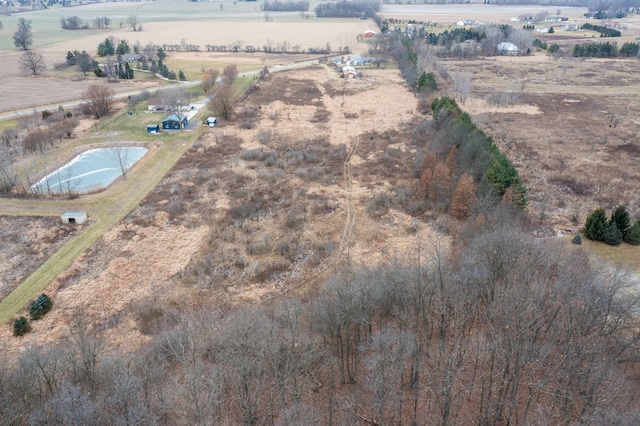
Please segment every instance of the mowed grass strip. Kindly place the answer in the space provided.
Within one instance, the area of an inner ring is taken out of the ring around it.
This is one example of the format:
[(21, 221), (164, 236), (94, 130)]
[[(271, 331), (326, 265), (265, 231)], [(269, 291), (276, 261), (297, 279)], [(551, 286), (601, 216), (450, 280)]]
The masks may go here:
[[(119, 185), (111, 190), (105, 192), (100, 201), (71, 203), (74, 209), (81, 209), (86, 202), (86, 210), (96, 218), (96, 222), (88, 227), (85, 231), (65, 244), (39, 268), (35, 271), (18, 287), (0, 302), (0, 325), (8, 322), (31, 300), (46, 288), (48, 284), (63, 272), (73, 261), (121, 220), (154, 188), (169, 171), (181, 156), (192, 144), (200, 132), (194, 132), (188, 143), (179, 143), (165, 142), (153, 158)], [(28, 209), (21, 214), (30, 214)]]

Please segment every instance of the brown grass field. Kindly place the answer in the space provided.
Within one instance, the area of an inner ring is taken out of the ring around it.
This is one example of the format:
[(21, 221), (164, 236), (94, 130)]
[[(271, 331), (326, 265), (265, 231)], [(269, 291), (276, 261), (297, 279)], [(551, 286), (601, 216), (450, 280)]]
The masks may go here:
[[(363, 69), (363, 79), (342, 81), (330, 67), (324, 65), (272, 74), (237, 110), (237, 119), (220, 127), (205, 130), (190, 148), (185, 137), (174, 149), (189, 149), (162, 182), (129, 214), (45, 288), (55, 301), (55, 309), (30, 334), (42, 342), (55, 339), (64, 332), (65, 322), (75, 310), (84, 307), (114, 347), (132, 351), (151, 337), (144, 315), (144, 300), (161, 300), (165, 309), (220, 303), (254, 303), (312, 287), (343, 264), (368, 265), (449, 244), (444, 230), (457, 224), (411, 209), (416, 181), (411, 172), (413, 148), (404, 133), (406, 123), (429, 118), (417, 114), (417, 100), (407, 88), (397, 69)], [(462, 106), (480, 127), (492, 137), (518, 169), (528, 190), (528, 211), (537, 225), (537, 234), (543, 237), (579, 233), (587, 214), (595, 208), (626, 204), (634, 218), (640, 217), (637, 129), (640, 122), (640, 62), (636, 60), (551, 60), (540, 51), (532, 56), (441, 61), (450, 74), (464, 71), (472, 76), (472, 92)], [(184, 35), (184, 23), (145, 23), (143, 33), (114, 29), (116, 37), (144, 37), (144, 41), (205, 44), (214, 39), (228, 44), (241, 38), (245, 44), (265, 44), (267, 33), (276, 43), (288, 37), (304, 45), (352, 46), (355, 51), (366, 50), (366, 45), (355, 45), (355, 35), (372, 27), (371, 21), (319, 22), (266, 22), (257, 15), (249, 26), (238, 20), (222, 25), (189, 22), (190, 34)], [(75, 98), (97, 78), (78, 79), (54, 70), (35, 78), (20, 76), (12, 69), (0, 91), (0, 109), (10, 110)], [(32, 240), (19, 240), (14, 232), (26, 219), (3, 215), (0, 229), (16, 243), (31, 246), (44, 235), (48, 245), (22, 251), (29, 259), (20, 273), (0, 272), (9, 287), (28, 274), (67, 236), (52, 222), (33, 223)], [(232, 61), (246, 69), (291, 62), (289, 55), (269, 56), (200, 53), (171, 54), (167, 62), (190, 73)], [(589, 252), (640, 270), (638, 248), (625, 245), (617, 249), (585, 243)], [(42, 48), (49, 63), (60, 60), (68, 49), (93, 49), (105, 36), (96, 34)], [(43, 213), (117, 199), (130, 186), (116, 186), (89, 199), (51, 202), (41, 207)], [(104, 142), (104, 134), (123, 123), (119, 118), (105, 123), (99, 133), (89, 126), (78, 139)], [(27, 215), (30, 204), (37, 207), (38, 201), (3, 201), (2, 214)], [(17, 351), (30, 339), (12, 339), (10, 327), (3, 327), (0, 336), (0, 344)], [(511, 106), (490, 105), (491, 94), (510, 93), (519, 100)], [(440, 95), (453, 95), (449, 80), (439, 76)], [(118, 90), (130, 90), (156, 82), (117, 83)], [(503, 9), (485, 19), (505, 20), (517, 11)], [(476, 18), (466, 8), (445, 19)], [(16, 63), (17, 52), (1, 53), (6, 64)], [(56, 147), (61, 153), (80, 143), (76, 139)], [(152, 173), (142, 167), (132, 172), (131, 179)], [(577, 35), (554, 35), (568, 45)], [(16, 266), (15, 258), (2, 264)]]

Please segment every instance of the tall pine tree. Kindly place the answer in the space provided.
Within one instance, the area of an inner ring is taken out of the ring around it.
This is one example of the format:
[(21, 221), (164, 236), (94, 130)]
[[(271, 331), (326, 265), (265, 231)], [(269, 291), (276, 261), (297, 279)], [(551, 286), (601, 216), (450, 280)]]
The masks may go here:
[(608, 226), (608, 223), (605, 210), (600, 208), (594, 211), (587, 219), (584, 229), (584, 236), (589, 239), (596, 241), (603, 241), (605, 231)]

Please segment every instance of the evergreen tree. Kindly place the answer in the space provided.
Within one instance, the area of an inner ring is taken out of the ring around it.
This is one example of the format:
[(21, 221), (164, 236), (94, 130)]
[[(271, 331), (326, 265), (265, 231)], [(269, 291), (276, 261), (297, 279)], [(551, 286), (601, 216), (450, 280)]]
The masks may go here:
[(51, 298), (47, 295), (43, 293), (34, 300), (29, 304), (29, 313), (32, 321), (38, 320), (51, 310), (52, 306), (52, 302)]
[(179, 72), (178, 76), (180, 81), (186, 81), (186, 77), (182, 70), (179, 70)]
[(624, 238), (628, 231), (631, 223), (629, 214), (625, 206), (618, 206), (612, 213), (610, 223), (616, 223), (617, 227), (622, 233)]
[(115, 51), (115, 47), (111, 39), (107, 38), (106, 37), (105, 41), (99, 44), (97, 50), (98, 55), (102, 57), (110, 55), (114, 55)]
[(590, 240), (599, 241), (603, 241), (604, 237), (605, 230), (607, 229), (607, 219), (605, 209), (597, 209), (587, 218), (584, 229), (584, 236)]
[(418, 80), (418, 86), (417, 84), (419, 90), (427, 91), (431, 92), (437, 90), (437, 83), (434, 75), (430, 71), (429, 73), (423, 72), (420, 76)]
[(635, 245), (640, 245), (640, 218), (630, 226), (626, 233), (623, 237), (623, 241), (630, 244)]
[(603, 237), (603, 241), (608, 244), (613, 245), (618, 245), (622, 242), (623, 238), (623, 233), (619, 230), (617, 225), (615, 222), (611, 222), (607, 227), (604, 232)]
[(28, 320), (23, 316), (22, 316), (17, 319), (14, 320), (13, 331), (13, 335), (16, 336), (21, 336), (27, 333), (31, 330), (31, 327)]

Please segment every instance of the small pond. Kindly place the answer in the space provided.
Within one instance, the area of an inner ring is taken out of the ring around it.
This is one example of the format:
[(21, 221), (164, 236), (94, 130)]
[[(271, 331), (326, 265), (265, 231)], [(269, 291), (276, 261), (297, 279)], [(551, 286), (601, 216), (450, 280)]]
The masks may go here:
[(68, 163), (45, 177), (31, 187), (31, 191), (36, 194), (81, 194), (95, 191), (105, 188), (122, 175), (122, 170), (128, 170), (147, 153), (148, 149), (141, 147), (119, 147), (115, 148), (101, 148), (88, 150), (80, 154)]

